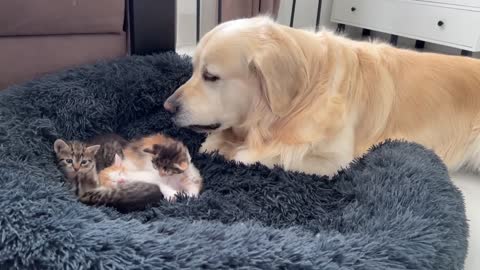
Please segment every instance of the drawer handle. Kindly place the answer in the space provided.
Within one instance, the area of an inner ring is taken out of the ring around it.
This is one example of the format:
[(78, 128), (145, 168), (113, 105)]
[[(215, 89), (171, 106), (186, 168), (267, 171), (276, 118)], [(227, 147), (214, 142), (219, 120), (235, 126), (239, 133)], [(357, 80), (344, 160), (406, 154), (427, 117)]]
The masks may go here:
[(351, 7), (351, 11), (354, 12), (356, 11), (356, 7)]
[(440, 27), (444, 26), (444, 22), (441, 20), (437, 22), (437, 25)]

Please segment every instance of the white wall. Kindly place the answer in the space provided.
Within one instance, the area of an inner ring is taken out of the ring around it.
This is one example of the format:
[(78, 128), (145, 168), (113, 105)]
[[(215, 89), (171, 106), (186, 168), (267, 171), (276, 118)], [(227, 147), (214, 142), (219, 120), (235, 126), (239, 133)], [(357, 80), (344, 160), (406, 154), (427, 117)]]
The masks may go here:
[[(177, 47), (194, 46), (196, 42), (196, 0), (177, 0)], [(210, 30), (216, 25), (217, 19), (217, 0), (201, 0), (200, 16), (201, 20), (200, 31), (201, 36)]]
[(196, 16), (195, 18), (196, 10), (196, 0), (177, 0), (177, 47), (187, 46), (195, 43), (196, 23)]
[[(177, 47), (193, 47), (195, 44), (196, 23), (195, 19), (196, 7), (196, 0), (177, 0)], [(314, 29), (318, 4), (318, 0), (297, 0), (294, 18), (294, 27), (299, 28)], [(217, 15), (217, 0), (201, 0), (201, 34), (206, 33), (216, 25)], [(329, 29), (335, 29), (337, 25), (330, 21), (332, 5), (332, 0), (323, 0), (320, 21), (320, 25)], [(293, 0), (281, 0), (277, 21), (282, 24), (289, 25)], [(424, 50), (442, 53), (453, 54), (460, 54), (460, 50), (444, 46), (434, 44), (426, 43)], [(407, 48), (414, 48), (415, 40), (399, 37), (397, 46)], [(347, 35), (355, 39), (361, 38), (361, 29), (347, 26), (346, 31)], [(382, 39), (388, 41), (390, 37), (387, 33), (372, 32), (372, 37)], [(476, 53), (475, 57), (480, 58), (480, 53)]]

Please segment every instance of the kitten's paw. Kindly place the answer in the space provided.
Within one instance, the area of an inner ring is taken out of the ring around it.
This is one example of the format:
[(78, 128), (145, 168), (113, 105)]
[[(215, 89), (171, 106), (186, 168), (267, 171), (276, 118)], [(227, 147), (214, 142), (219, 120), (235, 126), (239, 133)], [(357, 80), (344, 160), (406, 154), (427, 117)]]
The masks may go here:
[(174, 195), (172, 196), (164, 196), (165, 200), (169, 202), (176, 202), (176, 196)]
[(174, 202), (176, 201), (176, 197), (177, 191), (167, 186), (162, 186), (161, 189), (161, 191), (164, 197), (164, 199), (170, 202)]
[(193, 191), (189, 191), (186, 193), (187, 197), (192, 198), (197, 198), (199, 195), (200, 191), (199, 190), (195, 190)]

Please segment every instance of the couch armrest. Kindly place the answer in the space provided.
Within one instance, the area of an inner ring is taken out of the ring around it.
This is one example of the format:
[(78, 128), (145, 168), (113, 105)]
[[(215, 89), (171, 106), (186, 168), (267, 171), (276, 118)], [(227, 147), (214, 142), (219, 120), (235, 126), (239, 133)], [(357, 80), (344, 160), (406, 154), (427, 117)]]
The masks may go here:
[(144, 55), (168, 51), (175, 51), (176, 43), (176, 0), (127, 0), (130, 54)]

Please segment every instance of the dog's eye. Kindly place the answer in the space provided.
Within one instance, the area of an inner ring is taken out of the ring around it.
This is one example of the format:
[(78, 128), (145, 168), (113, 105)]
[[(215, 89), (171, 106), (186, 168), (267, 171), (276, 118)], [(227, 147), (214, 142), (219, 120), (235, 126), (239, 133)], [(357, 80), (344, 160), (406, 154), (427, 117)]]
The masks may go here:
[(219, 77), (208, 72), (204, 72), (203, 75), (203, 79), (207, 81), (214, 82), (220, 79)]

